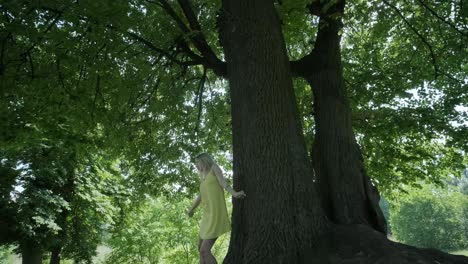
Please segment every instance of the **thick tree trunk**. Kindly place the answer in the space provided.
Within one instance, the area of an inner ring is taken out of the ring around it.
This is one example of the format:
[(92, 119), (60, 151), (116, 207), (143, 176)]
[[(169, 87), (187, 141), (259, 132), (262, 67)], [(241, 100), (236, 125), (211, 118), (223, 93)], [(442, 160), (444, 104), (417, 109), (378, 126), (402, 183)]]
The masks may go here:
[(330, 220), (337, 224), (364, 224), (386, 234), (386, 222), (378, 203), (380, 198), (377, 190), (366, 174), (359, 146), (356, 141), (351, 122), (351, 111), (346, 93), (342, 70), (340, 48), (340, 31), (342, 27), (341, 18), (336, 14), (343, 14), (344, 1), (341, 1), (321, 15), (318, 33), (314, 49), (304, 70), (304, 76), (312, 88), (314, 95), (314, 115), (316, 126), (316, 132), (313, 147), (313, 161), (315, 173), (324, 209)]
[(29, 241), (25, 241), (21, 243), (20, 247), (21, 251), (22, 263), (25, 264), (42, 264), (43, 250), (40, 246), (40, 245), (34, 242)]
[[(326, 26), (320, 31), (313, 55), (320, 65), (305, 71), (315, 93), (317, 132), (313, 155), (318, 184), (314, 184), (312, 166), (307, 154), (292, 84), (291, 74), (280, 24), (272, 0), (223, 0), (222, 13), (220, 19), (220, 34), (227, 62), (227, 72), (231, 94), (234, 170), (234, 188), (246, 190), (246, 200), (234, 200), (232, 222), (233, 226), (228, 254), (223, 262), (230, 264), (252, 263), (256, 264), (269, 263), (381, 263), (438, 263), (463, 263), (467, 258), (450, 256), (439, 251), (420, 250), (389, 241), (385, 234), (385, 222), (378, 206), (378, 194), (365, 174), (361, 157), (351, 126), (350, 110), (345, 93), (340, 63), (338, 27)], [(319, 199), (318, 193), (325, 198), (323, 202)], [(335, 224), (328, 220), (327, 216), (331, 217)]]
[(386, 236), (367, 225), (340, 225), (332, 229), (320, 239), (321, 243), (316, 247), (310, 250), (306, 261), (301, 263), (314, 264), (417, 264), (468, 264), (468, 257), (452, 255), (433, 249), (420, 249), (391, 241), (386, 238)]
[(229, 252), (224, 263), (297, 263), (305, 248), (310, 248), (314, 238), (326, 227), (327, 221), (323, 216), (318, 198), (313, 187), (312, 166), (308, 157), (298, 113), (285, 46), (278, 18), (272, 1), (258, 0), (224, 0), (223, 7), (221, 35), (228, 65), (228, 73), (231, 95), (234, 168), (234, 184), (236, 189), (245, 189), (247, 197), (244, 201), (235, 201), (233, 209), (233, 228)]

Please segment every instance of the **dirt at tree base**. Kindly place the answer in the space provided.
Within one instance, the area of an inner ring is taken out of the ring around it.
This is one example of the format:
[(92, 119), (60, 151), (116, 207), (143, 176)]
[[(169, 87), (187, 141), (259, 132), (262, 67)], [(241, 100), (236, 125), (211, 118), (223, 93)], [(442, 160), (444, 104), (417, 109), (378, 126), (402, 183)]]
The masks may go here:
[(468, 257), (457, 255), (453, 255), (434, 249), (424, 249), (406, 245), (389, 240), (385, 235), (370, 228), (364, 225), (340, 225), (334, 227), (319, 240), (317, 247), (303, 254), (301, 263), (322, 264), (468, 264)]

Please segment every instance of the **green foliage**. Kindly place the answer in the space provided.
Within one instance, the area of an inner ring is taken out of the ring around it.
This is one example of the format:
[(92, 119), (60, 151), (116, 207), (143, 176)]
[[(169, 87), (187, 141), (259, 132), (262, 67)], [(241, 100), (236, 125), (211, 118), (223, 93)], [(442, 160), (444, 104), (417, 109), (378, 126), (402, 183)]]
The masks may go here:
[(379, 205), (381, 209), (386, 221), (387, 221), (387, 233), (389, 234), (393, 233), (392, 232), (389, 220), (390, 220), (390, 206), (391, 206), (388, 200), (384, 197), (380, 197)]
[[(467, 152), (465, 143), (468, 111), (459, 108), (467, 105), (466, 82), (463, 68), (467, 65), (466, 48), (462, 48), (466, 39), (466, 18), (462, 14), (462, 10), (446, 2), (437, 2), (417, 1), (413, 4), (405, 1), (387, 1), (397, 6), (398, 11), (386, 3), (375, 1), (349, 1), (345, 14), (343, 44), (343, 54), (344, 74), (353, 111), (353, 124), (362, 147), (368, 172), (379, 184), (379, 189), (390, 198), (392, 190), (421, 181), (441, 184), (440, 178), (457, 173), (467, 165), (462, 156)], [(447, 24), (434, 17), (430, 10), (434, 10), (449, 23)], [(465, 31), (465, 36), (459, 31)]]
[(460, 250), (468, 247), (468, 197), (456, 191), (437, 188), (430, 186), (425, 186), (420, 190), (414, 190), (404, 199), (391, 207), (391, 224), (394, 236), (398, 240), (411, 245), (428, 248), (435, 248), (446, 251)]
[[(146, 201), (147, 193), (158, 198), (161, 194), (176, 200), (189, 196), (198, 189), (197, 181), (192, 177), (191, 157), (202, 151), (209, 151), (229, 171), (231, 162), (226, 156), (232, 149), (229, 90), (226, 82), (200, 66), (186, 66), (193, 58), (184, 52), (188, 48), (181, 43), (198, 33), (202, 33), (217, 55), (223, 57), (216, 20), (221, 1), (204, 0), (191, 1), (202, 32), (184, 32), (155, 1), (28, 1), (10, 1), (1, 2), (0, 31), (0, 228), (8, 231), (0, 239), (0, 245), (30, 239), (49, 247), (63, 246), (64, 256), (89, 263), (102, 234), (112, 226), (120, 227), (111, 242), (123, 252), (135, 252), (125, 245), (141, 245), (155, 250), (154, 259), (165, 258), (176, 264), (189, 251), (190, 259), (197, 254), (193, 243), (194, 225), (184, 218), (163, 214), (162, 204), (170, 211), (181, 212), (183, 202)], [(353, 125), (364, 153), (367, 170), (388, 198), (403, 186), (418, 185), (420, 181), (442, 183), (441, 179), (466, 167), (466, 111), (456, 110), (467, 105), (466, 82), (466, 36), (460, 33), (466, 26), (466, 12), (446, 1), (414, 5), (404, 1), (396, 1), (399, 12), (379, 1), (349, 1), (346, 8), (342, 41), (343, 70), (353, 111)], [(314, 42), (318, 19), (307, 12), (308, 0), (275, 1), (289, 54), (292, 61), (308, 54)], [(295, 79), (294, 83), (308, 148), (312, 146), (314, 131), (312, 91), (304, 80)], [(176, 1), (168, 1), (184, 23), (188, 23)], [(145, 242), (159, 236), (167, 240), (158, 247)], [(430, 10), (435, 10), (447, 23), (434, 16)], [(144, 200), (142, 207), (134, 206)], [(409, 26), (398, 12), (413, 26)]]
[(451, 177), (446, 180), (447, 184), (448, 184), (457, 188), (463, 194), (468, 195), (468, 169), (464, 169), (462, 174), (459, 178), (454, 176)]
[(6, 246), (0, 246), (0, 264), (11, 264), (12, 252), (10, 248)]
[[(80, 135), (119, 158), (125, 157), (129, 176), (138, 192), (155, 194), (193, 193), (198, 186), (186, 176), (191, 170), (188, 160), (199, 152), (208, 151), (220, 158), (231, 149), (229, 92), (226, 83), (208, 70), (201, 101), (200, 121), (198, 118), (203, 66), (188, 67), (182, 63), (190, 60), (180, 43), (198, 32), (184, 32), (163, 9), (152, 1), (141, 2), (135, 1), (119, 2), (107, 1), (42, 1), (40, 5), (26, 1), (4, 1), (1, 6), (6, 15), (1, 17), (3, 45), (8, 51), (3, 58), (2, 90), (0, 118), (2, 122), (1, 139), (9, 149), (32, 143), (43, 144), (55, 138), (57, 133)], [(390, 5), (378, 2), (356, 1), (347, 3), (342, 40), (344, 74), (353, 111), (353, 124), (364, 154), (368, 171), (386, 195), (403, 184), (410, 185), (421, 180), (438, 183), (441, 177), (454, 172), (462, 166), (460, 149), (467, 147), (463, 140), (466, 136), (466, 111), (456, 110), (467, 103), (463, 73), (467, 58), (461, 29), (466, 21), (461, 10), (446, 3), (431, 3), (428, 7), (398, 1), (399, 10), (432, 47), (436, 57), (436, 67), (427, 46)], [(277, 1), (276, 7), (281, 19), (285, 39), (291, 60), (298, 59), (310, 52), (319, 20), (308, 13), (309, 0)], [(208, 43), (219, 57), (223, 56), (218, 39), (217, 16), (221, 1), (203, 1), (191, 3)], [(312, 100), (310, 89), (303, 80), (295, 80), (296, 91), (309, 148), (313, 139)], [(187, 22), (178, 3), (170, 2), (176, 14)], [(450, 23), (443, 23), (429, 11), (434, 10)], [(433, 67), (438, 70), (436, 79)]]
[[(125, 219), (121, 226), (117, 226), (113, 234), (108, 243), (112, 250), (105, 263), (181, 263), (198, 263), (199, 259), (198, 254), (198, 223), (200, 219), (200, 211), (199, 209), (192, 219), (187, 216), (186, 212), (190, 205), (191, 201), (186, 199), (166, 199), (161, 197), (157, 199), (148, 199), (140, 206), (129, 209), (126, 213)], [(218, 239), (212, 251), (220, 262), (223, 259), (227, 249), (227, 244), (229, 240), (229, 235), (224, 235)]]

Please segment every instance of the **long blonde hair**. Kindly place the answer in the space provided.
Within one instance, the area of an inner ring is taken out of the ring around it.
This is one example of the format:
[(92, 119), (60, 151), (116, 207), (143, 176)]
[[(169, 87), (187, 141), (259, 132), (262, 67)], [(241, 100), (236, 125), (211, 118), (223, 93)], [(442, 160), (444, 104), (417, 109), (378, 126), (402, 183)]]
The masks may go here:
[(208, 153), (204, 152), (205, 153), (198, 154), (195, 158), (196, 161), (200, 161), (202, 164), (204, 168), (204, 170), (208, 171), (214, 164), (216, 164), (213, 158)]

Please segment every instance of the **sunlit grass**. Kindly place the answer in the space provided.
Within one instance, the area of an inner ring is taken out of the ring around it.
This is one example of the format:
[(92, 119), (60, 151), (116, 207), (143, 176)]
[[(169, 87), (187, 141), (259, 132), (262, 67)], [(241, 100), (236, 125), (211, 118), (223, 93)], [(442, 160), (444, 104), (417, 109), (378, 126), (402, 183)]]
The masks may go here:
[(463, 255), (468, 257), (468, 249), (464, 250), (462, 250), (451, 252), (449, 253), (456, 255)]

